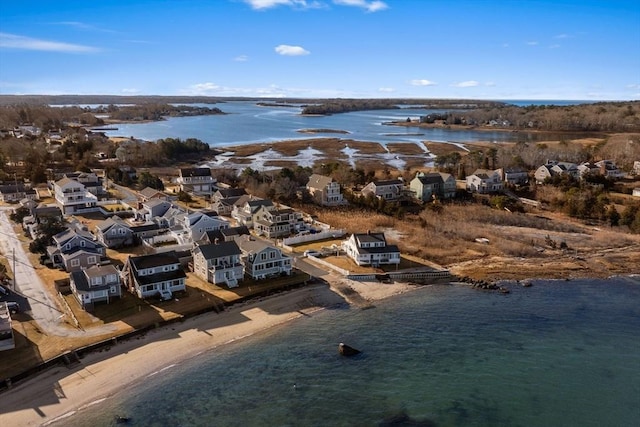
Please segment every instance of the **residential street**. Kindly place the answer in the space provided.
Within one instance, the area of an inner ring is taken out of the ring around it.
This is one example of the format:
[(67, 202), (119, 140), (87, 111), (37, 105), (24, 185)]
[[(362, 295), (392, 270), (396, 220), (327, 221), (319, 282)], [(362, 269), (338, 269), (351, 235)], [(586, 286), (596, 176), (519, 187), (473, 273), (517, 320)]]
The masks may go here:
[(16, 235), (8, 216), (9, 208), (0, 208), (0, 251), (7, 259), (11, 268), (13, 268), (13, 251), (15, 251), (15, 267), (16, 289), (10, 289), (24, 295), (29, 300), (29, 307), (22, 307), (38, 324), (46, 334), (51, 335), (69, 337), (98, 335), (115, 330), (108, 325), (92, 328), (88, 331), (72, 329), (63, 323), (64, 312), (60, 310), (53, 296), (49, 294), (44, 284), (36, 272), (36, 268), (47, 268), (42, 266), (34, 267), (31, 263), (20, 241)]

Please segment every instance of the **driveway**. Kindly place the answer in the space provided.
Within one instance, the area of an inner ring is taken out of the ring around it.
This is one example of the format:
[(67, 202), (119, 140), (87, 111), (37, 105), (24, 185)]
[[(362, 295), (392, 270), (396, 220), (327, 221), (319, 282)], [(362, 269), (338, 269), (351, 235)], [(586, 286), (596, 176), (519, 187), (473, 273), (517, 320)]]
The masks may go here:
[[(3, 208), (0, 212), (0, 251), (8, 261), (11, 269), (15, 263), (15, 277), (16, 286), (10, 290), (18, 292), (28, 300), (28, 306), (21, 308), (28, 313), (48, 335), (69, 337), (90, 336), (102, 334), (112, 331), (116, 328), (109, 325), (92, 328), (87, 331), (83, 331), (70, 328), (63, 323), (64, 312), (58, 308), (58, 304), (49, 292), (36, 272), (36, 268), (31, 263), (19, 239), (15, 233), (11, 222), (8, 217), (8, 208)], [(15, 262), (13, 258), (15, 253)], [(46, 268), (38, 266), (37, 268)]]

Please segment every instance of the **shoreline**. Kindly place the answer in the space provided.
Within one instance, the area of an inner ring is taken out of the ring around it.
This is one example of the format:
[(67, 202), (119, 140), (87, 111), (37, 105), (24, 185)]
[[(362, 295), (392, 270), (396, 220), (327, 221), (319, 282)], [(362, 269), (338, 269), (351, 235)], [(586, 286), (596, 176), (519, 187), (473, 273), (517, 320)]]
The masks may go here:
[[(48, 425), (59, 421), (132, 387), (136, 383), (173, 367), (191, 358), (276, 327), (281, 327), (298, 318), (312, 316), (316, 312), (332, 307), (343, 305), (349, 309), (357, 308), (328, 285), (318, 284), (235, 305), (219, 314), (207, 313), (187, 319), (183, 322), (160, 327), (138, 337), (119, 342), (106, 350), (89, 353), (77, 364), (69, 366), (55, 366), (29, 378), (0, 393), (0, 425)], [(367, 291), (364, 287), (358, 289), (366, 299), (375, 301), (407, 292), (417, 287), (401, 283), (394, 285), (375, 286)]]

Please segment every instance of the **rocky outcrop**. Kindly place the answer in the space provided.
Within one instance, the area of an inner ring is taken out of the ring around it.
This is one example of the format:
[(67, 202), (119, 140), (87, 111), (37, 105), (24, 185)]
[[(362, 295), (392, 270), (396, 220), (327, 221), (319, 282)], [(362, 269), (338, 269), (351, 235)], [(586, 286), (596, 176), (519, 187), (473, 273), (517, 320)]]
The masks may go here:
[(341, 355), (349, 357), (357, 355), (361, 353), (361, 351), (347, 345), (343, 343), (340, 343), (338, 348), (339, 352)]

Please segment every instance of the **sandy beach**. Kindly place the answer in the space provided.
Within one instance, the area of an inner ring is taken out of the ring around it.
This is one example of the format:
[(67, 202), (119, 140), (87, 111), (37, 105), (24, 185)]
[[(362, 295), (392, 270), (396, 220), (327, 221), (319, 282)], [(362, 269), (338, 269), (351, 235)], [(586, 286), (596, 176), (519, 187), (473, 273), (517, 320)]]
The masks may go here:
[[(209, 313), (188, 319), (181, 323), (159, 328), (140, 337), (119, 343), (108, 350), (89, 354), (78, 364), (69, 367), (57, 366), (14, 386), (0, 395), (0, 426), (31, 426), (52, 424), (87, 408), (154, 375), (159, 375), (184, 361), (220, 346), (252, 335), (303, 316), (310, 316), (324, 308), (347, 303), (344, 297), (326, 285), (320, 284), (233, 306), (219, 314)], [(368, 287), (358, 284), (341, 283), (342, 286), (349, 286), (365, 300), (375, 301), (411, 290), (413, 286), (400, 283), (389, 285), (372, 284)]]

